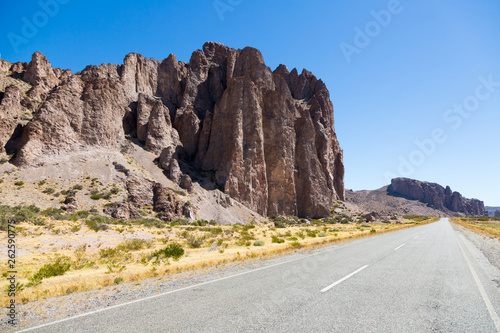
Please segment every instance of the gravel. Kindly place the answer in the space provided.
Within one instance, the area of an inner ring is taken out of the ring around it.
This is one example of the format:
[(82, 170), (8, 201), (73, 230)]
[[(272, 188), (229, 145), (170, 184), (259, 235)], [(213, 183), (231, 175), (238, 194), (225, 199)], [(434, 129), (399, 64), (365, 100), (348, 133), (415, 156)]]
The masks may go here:
[(456, 231), (457, 229), (482, 252), (492, 265), (499, 269), (500, 269), (500, 239), (493, 238), (480, 234), (474, 232), (456, 224), (452, 224)]

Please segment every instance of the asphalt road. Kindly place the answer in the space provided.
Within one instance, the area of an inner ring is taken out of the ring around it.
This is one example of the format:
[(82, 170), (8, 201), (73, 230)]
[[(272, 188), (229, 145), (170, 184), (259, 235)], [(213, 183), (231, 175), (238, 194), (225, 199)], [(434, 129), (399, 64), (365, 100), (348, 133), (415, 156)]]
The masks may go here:
[(24, 331), (44, 332), (271, 332), (500, 332), (500, 283), (492, 280), (491, 268), (479, 259), (481, 255), (461, 234), (454, 231), (446, 218), (438, 222), (329, 247), (310, 253), (297, 254), (266, 262), (259, 267), (140, 300), (48, 324)]

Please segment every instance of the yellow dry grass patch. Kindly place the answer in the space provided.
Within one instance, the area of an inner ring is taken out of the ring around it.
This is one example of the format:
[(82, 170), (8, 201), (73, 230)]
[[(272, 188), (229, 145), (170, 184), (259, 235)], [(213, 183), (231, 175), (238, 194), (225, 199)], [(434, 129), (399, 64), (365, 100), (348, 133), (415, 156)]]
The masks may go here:
[(464, 219), (466, 220), (465, 222), (463, 218), (452, 218), (451, 220), (452, 222), (468, 229), (474, 232), (488, 236), (494, 238), (500, 239), (500, 221), (493, 221), (495, 220), (487, 221), (481, 221)]
[[(111, 225), (109, 230), (94, 232), (80, 222), (55, 221), (46, 226), (42, 227), (24, 223), (19, 226), (16, 241), (18, 256), (16, 260), (18, 281), (26, 286), (17, 296), (17, 302), (24, 303), (79, 292), (103, 288), (118, 282), (130, 282), (225, 264), (229, 262), (241, 262), (253, 258), (267, 258), (301, 249), (309, 249), (415, 226), (416, 223), (409, 221), (399, 224), (375, 224), (363, 227), (355, 224), (327, 224), (319, 226), (296, 226), (284, 228), (276, 228), (266, 224), (257, 225), (250, 229), (240, 226), (214, 226), (200, 227), (178, 226), (160, 229), (137, 226), (127, 226)], [(65, 256), (70, 258), (71, 269), (63, 275), (43, 279), (41, 284), (35, 286), (27, 287), (29, 280), (42, 266)], [(144, 260), (155, 250), (162, 249), (174, 242), (181, 244), (185, 250), (185, 254), (178, 261), (163, 259), (156, 263), (151, 260)], [(103, 258), (102, 250), (107, 249), (116, 249), (118, 245), (133, 238), (144, 240), (144, 248), (139, 250), (127, 249)], [(5, 306), (9, 301), (3, 284), (0, 291), (0, 305)], [(190, 240), (203, 239), (203, 245), (199, 248), (190, 248), (188, 244)], [(253, 246), (257, 239), (265, 242), (265, 246)], [(0, 271), (4, 277), (8, 273), (5, 265)], [(211, 242), (219, 242), (220, 246), (214, 250), (215, 246), (211, 248)], [(284, 241), (284, 243), (272, 243), (273, 237)], [(0, 232), (0, 237), (6, 239), (6, 232)], [(320, 232), (325, 233), (324, 237), (318, 236)], [(8, 253), (5, 248), (0, 255)], [(434, 222), (434, 218), (425, 222)]]

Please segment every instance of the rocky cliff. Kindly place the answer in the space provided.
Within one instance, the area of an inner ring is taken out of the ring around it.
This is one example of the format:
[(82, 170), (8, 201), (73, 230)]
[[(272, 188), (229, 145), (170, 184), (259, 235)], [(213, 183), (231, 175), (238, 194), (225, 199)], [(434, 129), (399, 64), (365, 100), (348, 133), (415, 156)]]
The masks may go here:
[(445, 188), (438, 184), (426, 182), (405, 178), (396, 178), (391, 181), (391, 184), (387, 190), (389, 194), (398, 195), (411, 200), (418, 200), (428, 205), (429, 207), (444, 211), (448, 210), (452, 212), (461, 213), (474, 216), (483, 216), (487, 214), (483, 202), (476, 199), (469, 199), (465, 198), (458, 192), (453, 192), (449, 186)]
[[(31, 63), (9, 63), (0, 59), (0, 70), (27, 83), (30, 87), (22, 97), (17, 87), (8, 87), (0, 97), (0, 154), (15, 153), (14, 164), (21, 168), (43, 165), (55, 157), (100, 148), (120, 152), (128, 138), (138, 138), (145, 148), (157, 155), (165, 172), (171, 179), (188, 185), (192, 181), (198, 182), (208, 189), (219, 189), (260, 214), (285, 214), (314, 217), (327, 215), (334, 200), (344, 199), (342, 150), (335, 135), (332, 103), (326, 85), (305, 69), (300, 74), (281, 65), (273, 72), (265, 63), (260, 51), (249, 47), (239, 50), (210, 42), (192, 54), (189, 63), (179, 62), (173, 54), (161, 62), (131, 52), (121, 65), (106, 64), (90, 66), (75, 75), (68, 70), (55, 69), (41, 53), (34, 53)], [(12, 118), (20, 109), (32, 112), (26, 124)]]

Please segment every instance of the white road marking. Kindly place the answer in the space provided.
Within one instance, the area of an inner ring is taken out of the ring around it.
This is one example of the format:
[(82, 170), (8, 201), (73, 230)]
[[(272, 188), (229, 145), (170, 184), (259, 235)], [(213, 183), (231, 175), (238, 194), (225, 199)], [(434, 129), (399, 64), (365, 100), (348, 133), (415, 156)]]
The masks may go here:
[(477, 274), (466, 254), (462, 246), (458, 240), (457, 242), (461, 251), (470, 270), (478, 288), (481, 295), (485, 304), (498, 332), (500, 333), (500, 318), (496, 312), (491, 302), (486, 293), (482, 284), (479, 279)]
[(335, 286), (348, 279), (356, 274), (360, 272), (364, 269), (368, 267), (368, 265), (366, 265), (349, 274), (341, 279), (330, 285), (321, 290), (320, 292), (323, 293), (329, 290)]
[[(303, 257), (290, 260), (255, 269), (209, 281), (177, 289), (172, 290), (158, 294), (111, 306), (73, 316), (32, 327), (26, 328), (16, 332), (27, 332), (41, 328), (58, 324), (64, 322), (84, 317), (98, 313), (122, 307), (152, 299), (158, 298), (167, 295), (205, 285), (228, 279), (235, 277), (252, 273), (258, 271), (282, 265), (318, 255), (334, 251), (340, 248), (346, 248), (352, 246), (354, 243), (344, 243), (346, 245), (325, 250), (323, 248), (317, 252)], [(352, 273), (354, 275), (369, 265), (367, 265)], [(350, 278), (349, 276), (344, 279)]]
[(327, 252), (332, 252), (340, 248), (344, 248), (352, 246), (352, 243), (348, 243), (344, 246), (331, 248), (326, 250), (321, 250), (315, 253), (298, 258), (258, 268), (213, 280), (207, 281), (200, 283), (177, 289), (146, 297), (123, 303), (107, 307), (62, 319), (51, 322), (28, 328), (23, 329), (16, 332), (26, 332), (53, 325), (87, 316), (98, 313), (122, 307), (152, 299), (158, 298), (166, 295), (171, 294), (205, 285), (240, 276), (271, 268), (293, 262)]
[(401, 245), (394, 249), (397, 250), (404, 246), (405, 244), (405, 243)]
[(416, 239), (420, 236), (418, 235), (413, 238), (414, 239)]

